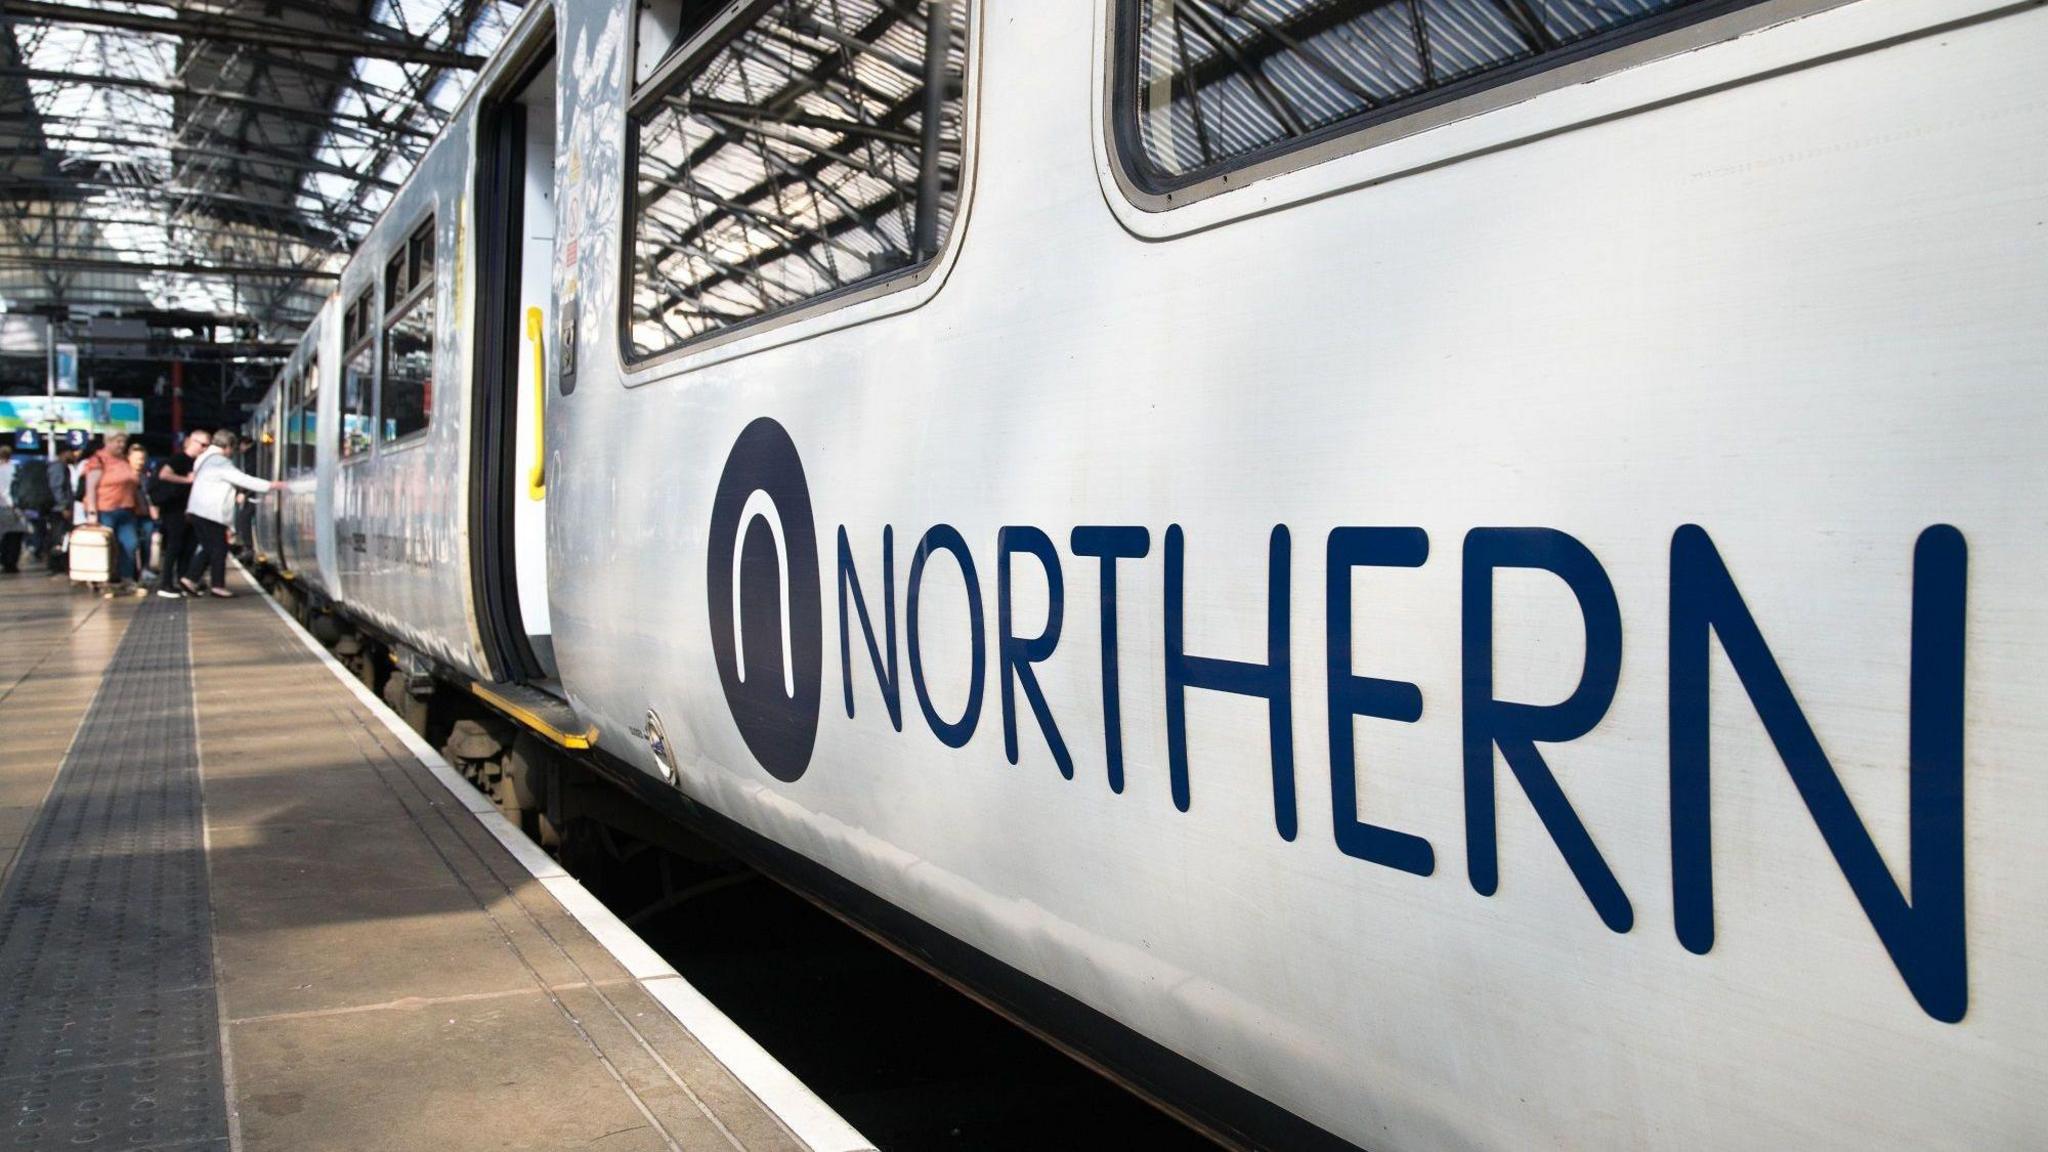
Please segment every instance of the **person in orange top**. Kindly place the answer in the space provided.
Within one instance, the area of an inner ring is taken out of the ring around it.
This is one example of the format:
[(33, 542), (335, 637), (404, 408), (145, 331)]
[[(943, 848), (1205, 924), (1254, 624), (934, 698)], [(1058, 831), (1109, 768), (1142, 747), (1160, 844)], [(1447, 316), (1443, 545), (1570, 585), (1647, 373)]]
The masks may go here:
[(86, 464), (83, 502), (87, 515), (98, 523), (112, 530), (119, 545), (115, 576), (120, 585), (131, 585), (137, 578), (140, 509), (140, 476), (127, 460), (127, 434), (110, 433), (103, 448)]

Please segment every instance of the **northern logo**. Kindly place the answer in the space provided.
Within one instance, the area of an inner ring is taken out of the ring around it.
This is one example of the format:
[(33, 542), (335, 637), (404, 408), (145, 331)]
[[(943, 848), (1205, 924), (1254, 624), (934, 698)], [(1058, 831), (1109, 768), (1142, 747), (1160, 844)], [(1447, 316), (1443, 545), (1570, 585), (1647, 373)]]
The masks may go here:
[(787, 431), (773, 419), (759, 418), (745, 427), (728, 455), (714, 499), (707, 551), (708, 608), (714, 655), (728, 708), (748, 748), (770, 775), (787, 782), (801, 778), (812, 756), (819, 716), (823, 633), (820, 574), (812, 510), (801, 459)]

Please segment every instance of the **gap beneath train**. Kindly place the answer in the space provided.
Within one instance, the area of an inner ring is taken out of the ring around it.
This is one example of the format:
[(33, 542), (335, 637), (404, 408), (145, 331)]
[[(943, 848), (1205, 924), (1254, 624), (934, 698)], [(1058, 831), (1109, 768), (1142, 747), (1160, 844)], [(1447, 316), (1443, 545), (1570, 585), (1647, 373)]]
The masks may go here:
[(689, 830), (651, 811), (474, 697), (434, 678), (429, 669), (342, 618), (316, 609), (288, 582), (265, 574), (264, 583), (349, 668), (635, 931), (699, 991), (884, 1152), (1008, 1152), (1214, 1149), (1210, 1140), (873, 940), (844, 921)]

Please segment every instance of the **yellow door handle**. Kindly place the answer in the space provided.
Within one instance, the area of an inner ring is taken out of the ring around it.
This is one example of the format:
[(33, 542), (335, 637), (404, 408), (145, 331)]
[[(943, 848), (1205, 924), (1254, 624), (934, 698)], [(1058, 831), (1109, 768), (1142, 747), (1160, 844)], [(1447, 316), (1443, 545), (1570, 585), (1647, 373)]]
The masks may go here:
[(546, 495), (545, 472), (545, 431), (544, 420), (546, 391), (544, 339), (545, 324), (542, 308), (531, 307), (526, 310), (526, 336), (533, 346), (535, 402), (535, 458), (528, 477), (528, 493), (530, 500), (543, 501)]

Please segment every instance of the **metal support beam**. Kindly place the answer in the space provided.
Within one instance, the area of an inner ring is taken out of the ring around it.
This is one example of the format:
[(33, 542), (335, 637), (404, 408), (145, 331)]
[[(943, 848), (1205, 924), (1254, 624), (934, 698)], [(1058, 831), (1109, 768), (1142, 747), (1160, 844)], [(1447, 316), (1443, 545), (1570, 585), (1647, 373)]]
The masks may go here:
[(280, 278), (333, 281), (339, 279), (339, 273), (284, 265), (206, 265), (189, 262), (137, 261), (95, 258), (55, 257), (37, 255), (25, 256), (0, 253), (0, 268), (13, 267), (49, 268), (66, 270), (135, 273), (165, 272), (207, 277)]
[(341, 112), (293, 107), (276, 101), (213, 88), (195, 87), (174, 79), (160, 82), (145, 79), (101, 74), (87, 75), (34, 69), (0, 67), (0, 77), (101, 87), (118, 87), (148, 91), (251, 108), (261, 114), (303, 123), (316, 127), (328, 127), (335, 123), (359, 126), (364, 134), (396, 134), (429, 141), (433, 134), (410, 126)]
[[(226, 160), (241, 165), (252, 165), (296, 171), (316, 172), (340, 176), (363, 184), (396, 192), (398, 184), (304, 156), (245, 145), (238, 150), (224, 150), (189, 144), (129, 138), (111, 134), (66, 132), (46, 128), (41, 135), (42, 140), (135, 152), (162, 147), (173, 153)], [(15, 146), (30, 138), (15, 138), (4, 135), (4, 127), (0, 127), (0, 148)], [(98, 127), (92, 122), (64, 118), (63, 122), (86, 127)], [(239, 178), (241, 174), (231, 172), (229, 179)]]
[(165, 18), (120, 11), (84, 8), (32, 0), (8, 0), (0, 18), (9, 22), (37, 22), (107, 28), (306, 52), (322, 55), (364, 57), (471, 70), (480, 68), (486, 60), (472, 54), (312, 28), (297, 28), (286, 25), (233, 22), (210, 16), (188, 15), (181, 18)]
[(223, 222), (207, 217), (197, 221), (189, 218), (173, 221), (160, 217), (134, 216), (98, 211), (99, 206), (73, 201), (23, 201), (18, 219), (26, 224), (76, 229), (99, 228), (111, 225), (162, 228), (178, 236), (197, 236), (280, 249), (291, 248), (326, 251), (303, 239), (285, 234), (266, 224)]
[[(88, 235), (83, 228), (66, 235), (47, 232), (0, 236), (0, 255), (11, 255), (92, 259), (189, 260), (184, 247), (171, 252), (136, 246), (131, 239), (116, 244), (97, 234)], [(211, 258), (199, 260), (208, 263), (319, 267), (323, 254), (296, 244), (273, 242), (262, 238), (215, 229), (192, 229), (176, 224), (166, 241), (172, 245), (189, 245), (202, 241), (218, 245)], [(36, 224), (50, 220), (46, 217), (30, 217)]]
[[(347, 251), (352, 245), (348, 238), (306, 221), (286, 205), (204, 188), (140, 185), (98, 178), (18, 176), (0, 174), (0, 202), (13, 201), (73, 202), (83, 200), (86, 190), (112, 190), (148, 197), (183, 196), (215, 205), (215, 214), (222, 215), (229, 209), (235, 210), (237, 217), (259, 221), (259, 225), (290, 237), (334, 251)], [(359, 219), (367, 225), (375, 218), (365, 211), (352, 210), (344, 214), (349, 219)]]

